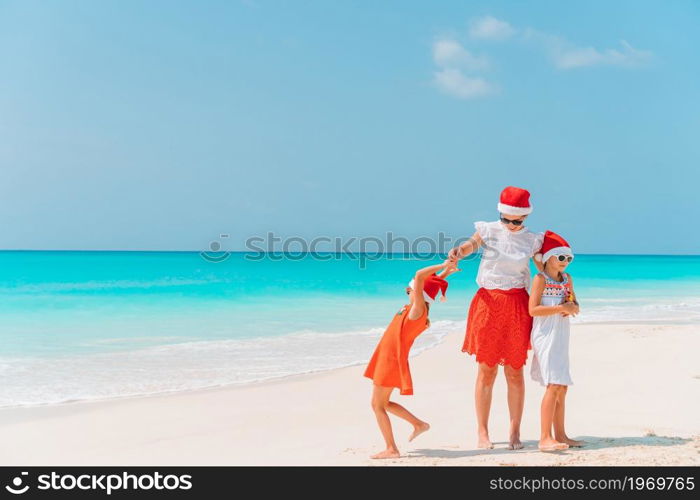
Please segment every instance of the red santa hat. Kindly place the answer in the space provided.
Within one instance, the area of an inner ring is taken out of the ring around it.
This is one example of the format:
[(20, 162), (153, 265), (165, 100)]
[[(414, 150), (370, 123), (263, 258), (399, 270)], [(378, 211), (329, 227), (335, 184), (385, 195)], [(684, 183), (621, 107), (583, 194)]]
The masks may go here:
[(521, 216), (522, 215), (526, 215), (532, 212), (532, 208), (529, 201), (530, 193), (524, 189), (512, 186), (505, 187), (500, 195), (500, 200), (498, 204), (498, 211), (504, 214)]
[[(442, 293), (441, 301), (446, 301), (445, 293), (448, 287), (448, 282), (434, 273), (425, 279), (423, 287), (423, 295), (426, 302), (433, 303), (435, 298), (438, 294), (438, 291)], [(409, 288), (414, 289), (414, 278), (408, 284)]]
[(535, 259), (545, 262), (552, 256), (565, 255), (569, 255), (573, 257), (573, 253), (569, 245), (563, 237), (551, 231), (547, 230), (544, 235), (543, 243), (539, 253), (535, 255)]

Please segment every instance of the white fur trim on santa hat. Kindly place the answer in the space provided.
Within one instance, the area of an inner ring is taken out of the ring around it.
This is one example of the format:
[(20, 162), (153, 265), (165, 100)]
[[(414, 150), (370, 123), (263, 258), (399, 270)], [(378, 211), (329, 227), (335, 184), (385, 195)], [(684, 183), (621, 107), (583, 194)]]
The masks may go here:
[(518, 207), (504, 204), (499, 202), (498, 205), (498, 211), (503, 214), (512, 215), (517, 215), (517, 216), (530, 214), (532, 211), (532, 207)]
[[(424, 290), (423, 293), (423, 294), (425, 301), (432, 304), (434, 301), (434, 299), (429, 296)], [(412, 279), (407, 286), (413, 290), (414, 288), (414, 279)]]
[(573, 253), (570, 247), (562, 246), (558, 247), (555, 247), (546, 252), (542, 257), (542, 262), (546, 262), (551, 256), (565, 255), (569, 255), (573, 257)]

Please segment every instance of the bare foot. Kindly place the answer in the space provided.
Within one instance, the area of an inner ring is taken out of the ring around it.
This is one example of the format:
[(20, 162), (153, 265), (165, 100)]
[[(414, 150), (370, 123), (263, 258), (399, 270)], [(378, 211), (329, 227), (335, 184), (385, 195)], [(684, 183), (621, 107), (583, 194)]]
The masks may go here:
[(416, 438), (416, 437), (430, 429), (430, 425), (426, 422), (422, 422), (422, 423), (415, 427), (413, 432), (410, 436), (408, 440), (410, 442)]
[(574, 440), (567, 437), (565, 437), (562, 439), (556, 438), (557, 441), (565, 443), (570, 447), (574, 447), (578, 448), (583, 447), (586, 443), (586, 441), (580, 440)]
[(510, 439), (510, 443), (509, 444), (508, 449), (513, 450), (515, 450), (522, 449), (524, 446), (520, 440), (519, 438), (519, 434), (513, 434)]
[(400, 454), (398, 450), (399, 449), (388, 449), (376, 454), (375, 454), (370, 457), (372, 459), (381, 459), (400, 458)]
[(553, 439), (546, 439), (544, 440), (540, 440), (538, 447), (540, 451), (547, 452), (565, 450), (570, 446), (568, 444), (557, 441)]
[(493, 449), (494, 447), (492, 443), (489, 438), (488, 433), (479, 433), (477, 448), (489, 449)]

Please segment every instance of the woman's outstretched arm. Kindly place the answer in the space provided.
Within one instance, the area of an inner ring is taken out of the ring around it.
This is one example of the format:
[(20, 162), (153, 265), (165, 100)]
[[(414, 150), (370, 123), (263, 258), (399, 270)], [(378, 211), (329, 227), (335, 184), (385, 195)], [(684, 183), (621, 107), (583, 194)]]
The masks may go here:
[(463, 258), (468, 255), (477, 251), (479, 247), (483, 245), (483, 241), (480, 236), (478, 232), (475, 232), (469, 239), (457, 247), (452, 248), (448, 255), (448, 259), (457, 261)]

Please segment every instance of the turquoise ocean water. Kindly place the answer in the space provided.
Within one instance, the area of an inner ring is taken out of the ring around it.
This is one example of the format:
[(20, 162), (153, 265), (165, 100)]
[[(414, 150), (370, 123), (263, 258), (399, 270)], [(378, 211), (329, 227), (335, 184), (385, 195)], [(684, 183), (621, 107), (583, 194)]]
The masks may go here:
[[(158, 393), (250, 382), (366, 362), (376, 343), (395, 311), (406, 302), (405, 287), (416, 269), (437, 261), (395, 255), (366, 261), (363, 269), (355, 258), (325, 253), (323, 261), (309, 257), (249, 260), (244, 253), (233, 253), (220, 263), (209, 262), (196, 252), (94, 252), (0, 251), (0, 313), (3, 319), (0, 331), (0, 406), (30, 405)], [(573, 322), (676, 322), (700, 324), (700, 256), (577, 255), (570, 268), (583, 311)], [(432, 327), (418, 338), (414, 353), (432, 346), (451, 331), (464, 329), (467, 308), (474, 292), (478, 258), (461, 261), (461, 272), (451, 277), (447, 303), (437, 303), (431, 311)]]

